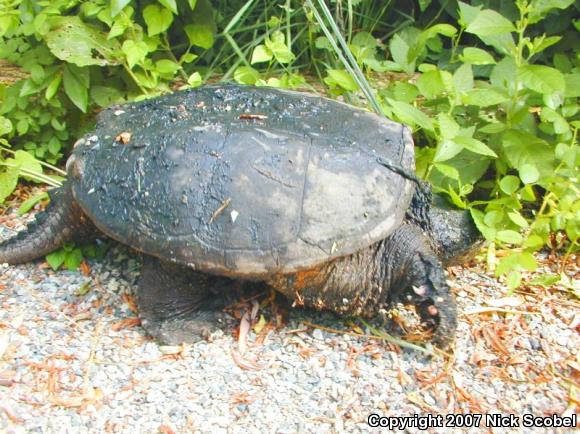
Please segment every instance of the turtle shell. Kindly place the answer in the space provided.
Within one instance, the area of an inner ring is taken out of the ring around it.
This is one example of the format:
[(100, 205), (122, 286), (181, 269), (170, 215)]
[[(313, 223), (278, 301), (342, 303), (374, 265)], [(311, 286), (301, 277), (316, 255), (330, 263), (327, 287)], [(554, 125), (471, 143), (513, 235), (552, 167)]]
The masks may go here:
[(378, 163), (379, 157), (410, 171), (414, 170), (413, 142), (407, 127), (361, 109), (318, 96), (270, 88), (221, 84), (210, 85), (149, 100), (113, 107), (100, 113), (94, 131), (78, 141), (71, 158), (67, 164), (75, 198), (99, 229), (109, 236), (142, 252), (216, 274), (250, 278), (297, 271), (352, 253), (388, 236), (402, 221), (414, 188), (413, 183)]

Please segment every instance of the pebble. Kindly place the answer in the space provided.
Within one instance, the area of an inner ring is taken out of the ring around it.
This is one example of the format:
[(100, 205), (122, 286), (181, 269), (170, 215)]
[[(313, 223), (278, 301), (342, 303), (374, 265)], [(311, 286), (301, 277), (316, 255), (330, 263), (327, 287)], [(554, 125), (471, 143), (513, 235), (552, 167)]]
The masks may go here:
[[(505, 413), (507, 404), (516, 413), (546, 414), (567, 409), (568, 386), (561, 381), (518, 383), (492, 375), (488, 367), (504, 369), (508, 360), (483, 343), (483, 350), (497, 356), (497, 361), (476, 363), (471, 361), (476, 348), (473, 327), (483, 325), (472, 316), (473, 326), (460, 316), (454, 363), (450, 368), (442, 358), (432, 358), (407, 350), (395, 352), (375, 340), (333, 334), (319, 329), (289, 334), (290, 330), (303, 329), (300, 319), (336, 329), (345, 327), (334, 315), (310, 311), (291, 311), (288, 325), (271, 333), (264, 347), (248, 346), (249, 355), (274, 362), (269, 368), (258, 371), (243, 371), (234, 361), (230, 352), (237, 344), (230, 329), (210, 342), (200, 342), (181, 351), (159, 347), (138, 325), (113, 331), (112, 326), (134, 316), (123, 297), (133, 296), (140, 266), (138, 256), (117, 246), (98, 262), (91, 262), (92, 278), (97, 278), (101, 285), (82, 296), (76, 294), (88, 277), (79, 272), (54, 272), (35, 263), (18, 266), (0, 265), (0, 333), (0, 342), (5, 333), (10, 337), (0, 360), (0, 372), (15, 371), (17, 381), (8, 387), (0, 386), (0, 400), (20, 418), (14, 423), (0, 410), (0, 432), (15, 433), (132, 433), (136, 432), (157, 433), (163, 425), (174, 432), (225, 433), (277, 433), (372, 432), (366, 423), (369, 414), (398, 415), (425, 414), (425, 409), (417, 405), (419, 401), (443, 411), (472, 412), (471, 404), (453, 389), (457, 384), (490, 413)], [(566, 376), (564, 361), (580, 347), (580, 338), (558, 319), (574, 317), (573, 309), (562, 303), (559, 315), (551, 315), (548, 321), (525, 317), (530, 334), (515, 332), (513, 342), (502, 342), (514, 354), (541, 371), (550, 366), (541, 345), (548, 345), (559, 372)], [(507, 289), (499, 284), (494, 287), (485, 275), (465, 268), (453, 283), (454, 288), (465, 287), (458, 298), (459, 312), (485, 305), (486, 300), (504, 297)], [(494, 316), (500, 331), (519, 326), (511, 317)], [(431, 378), (449, 368), (452, 374), (429, 387), (418, 379)], [(525, 379), (526, 368), (516, 364), (506, 371), (516, 379)], [(49, 383), (49, 365), (62, 370)], [(92, 314), (85, 319), (71, 322), (71, 318), (84, 311)], [(315, 350), (311, 355), (300, 355), (302, 345)], [(487, 317), (481, 317), (492, 330), (494, 323)], [(15, 331), (21, 327), (27, 328), (27, 335)], [(58, 397), (65, 405), (53, 404)], [(482, 280), (487, 286), (477, 287)]]

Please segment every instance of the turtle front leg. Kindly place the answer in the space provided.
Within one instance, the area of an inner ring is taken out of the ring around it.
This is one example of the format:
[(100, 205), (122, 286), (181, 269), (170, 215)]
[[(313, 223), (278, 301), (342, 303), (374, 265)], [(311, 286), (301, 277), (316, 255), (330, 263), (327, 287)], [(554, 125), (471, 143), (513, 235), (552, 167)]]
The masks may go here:
[(414, 305), (424, 325), (428, 328), (433, 330), (433, 341), (440, 347), (447, 347), (453, 340), (457, 325), (456, 303), (447, 283), (444, 270), (439, 260), (431, 248), (427, 238), (417, 226), (409, 223), (405, 223), (381, 243), (382, 261), (387, 272), (390, 289), (390, 301)]
[(196, 272), (188, 268), (154, 258), (146, 255), (138, 284), (137, 302), (142, 325), (146, 331), (162, 344), (175, 345), (183, 343), (192, 343), (208, 338), (211, 333), (219, 329), (224, 325), (225, 315), (223, 309), (227, 304), (226, 294), (232, 291), (234, 282), (229, 279)]

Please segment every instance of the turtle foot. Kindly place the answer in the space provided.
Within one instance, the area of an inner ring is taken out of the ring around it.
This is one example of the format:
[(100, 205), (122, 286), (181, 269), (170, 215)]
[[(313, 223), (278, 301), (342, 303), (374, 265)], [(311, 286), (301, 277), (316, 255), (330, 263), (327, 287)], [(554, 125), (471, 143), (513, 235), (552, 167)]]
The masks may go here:
[(223, 328), (226, 323), (227, 314), (223, 312), (223, 308), (227, 306), (228, 302), (226, 295), (232, 292), (234, 284), (233, 280), (208, 275), (194, 271), (188, 268), (163, 261), (150, 257), (145, 257), (138, 288), (137, 302), (142, 325), (147, 332), (162, 344), (171, 345), (177, 345), (183, 343), (193, 343), (209, 338), (214, 332)]

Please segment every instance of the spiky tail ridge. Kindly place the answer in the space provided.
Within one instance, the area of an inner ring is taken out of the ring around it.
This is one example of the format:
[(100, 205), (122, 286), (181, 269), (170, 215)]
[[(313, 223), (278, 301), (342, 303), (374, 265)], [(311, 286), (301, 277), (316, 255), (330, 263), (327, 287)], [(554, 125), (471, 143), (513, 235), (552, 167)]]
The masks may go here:
[(73, 198), (70, 186), (66, 182), (62, 187), (49, 191), (50, 203), (44, 211), (38, 214), (35, 221), (17, 235), (0, 243), (0, 263), (18, 264), (30, 261), (41, 257), (57, 249), (67, 242), (85, 240), (91, 238), (95, 232), (94, 226), (85, 215)]

